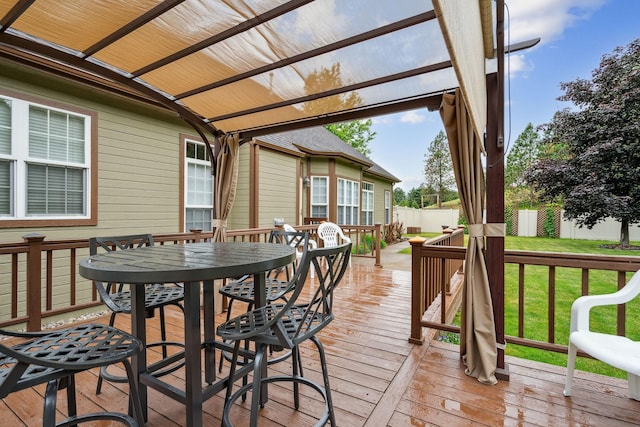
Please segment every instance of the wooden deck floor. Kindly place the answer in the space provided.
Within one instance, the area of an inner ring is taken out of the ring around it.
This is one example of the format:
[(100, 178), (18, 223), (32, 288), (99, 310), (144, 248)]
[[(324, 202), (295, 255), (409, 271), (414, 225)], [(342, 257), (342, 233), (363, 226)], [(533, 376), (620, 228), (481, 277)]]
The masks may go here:
[[(507, 357), (511, 381), (501, 381), (495, 386), (486, 386), (465, 375), (459, 359), (458, 347), (433, 340), (419, 346), (408, 344), (409, 327), (410, 277), (408, 272), (376, 268), (369, 260), (355, 262), (337, 291), (340, 302), (336, 312), (336, 320), (321, 335), (327, 353), (337, 424), (341, 426), (479, 426), (640, 426), (640, 403), (627, 398), (626, 381), (578, 372), (574, 387), (574, 397), (563, 397), (564, 368)], [(311, 390), (304, 390), (300, 411), (293, 410), (290, 386), (270, 385), (270, 400), (261, 413), (260, 426), (311, 426), (321, 404)], [(0, 426), (36, 426), (41, 424), (43, 387), (11, 394), (0, 403)], [(78, 379), (79, 411), (84, 412), (100, 410), (126, 410), (126, 386), (119, 384), (105, 384), (102, 394), (95, 396), (96, 372), (81, 374)], [(181, 426), (185, 424), (184, 406), (150, 389), (148, 427)], [(204, 425), (219, 425), (223, 396), (217, 396), (204, 403)], [(303, 347), (305, 375), (320, 381), (319, 366), (313, 347)], [(170, 335), (180, 337), (182, 326), (180, 312), (170, 312)], [(248, 414), (247, 403), (237, 405), (234, 415), (240, 426)], [(290, 363), (286, 361), (270, 367), (271, 371), (290, 372)], [(176, 371), (169, 380), (179, 386), (185, 382), (182, 371)], [(120, 315), (117, 326), (128, 329), (128, 318)], [(149, 335), (158, 334), (153, 329), (157, 322), (151, 319)], [(64, 412), (64, 399), (61, 395), (58, 407)]]

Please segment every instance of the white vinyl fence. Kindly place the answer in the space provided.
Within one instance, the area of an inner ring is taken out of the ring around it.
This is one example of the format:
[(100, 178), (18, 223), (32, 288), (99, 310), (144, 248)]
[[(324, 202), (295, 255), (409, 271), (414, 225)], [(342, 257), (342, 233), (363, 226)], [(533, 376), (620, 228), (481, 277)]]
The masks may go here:
[[(417, 227), (422, 232), (441, 232), (443, 226), (457, 226), (460, 212), (456, 209), (417, 209), (398, 206), (394, 206), (393, 220), (403, 223), (406, 232), (407, 227)], [(620, 223), (611, 218), (595, 226), (591, 229), (577, 227), (574, 221), (566, 221), (562, 215), (560, 222), (560, 238), (618, 241), (620, 236)], [(536, 236), (539, 212), (535, 210), (519, 210), (517, 220), (517, 230), (518, 236)], [(630, 229), (630, 241), (640, 241), (640, 226), (634, 224)]]

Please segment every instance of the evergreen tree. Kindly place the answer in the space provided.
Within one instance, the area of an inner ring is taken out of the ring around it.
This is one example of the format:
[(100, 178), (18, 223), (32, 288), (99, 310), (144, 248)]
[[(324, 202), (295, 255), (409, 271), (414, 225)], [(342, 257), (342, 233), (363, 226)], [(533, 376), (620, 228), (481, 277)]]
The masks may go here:
[(523, 132), (519, 135), (514, 144), (509, 151), (507, 155), (504, 181), (506, 197), (517, 202), (527, 200), (530, 208), (534, 205), (536, 197), (535, 191), (532, 187), (524, 178), (524, 173), (534, 165), (538, 158), (539, 151), (538, 147), (540, 139), (539, 135), (534, 129), (531, 123), (528, 123)]
[(447, 138), (444, 132), (440, 131), (435, 138), (429, 145), (427, 154), (425, 156), (425, 165), (424, 169), (425, 179), (425, 186), (428, 188), (433, 188), (437, 197), (437, 206), (441, 209), (442, 203), (448, 193), (450, 193), (452, 188), (455, 188), (455, 180), (452, 162), (449, 150)]

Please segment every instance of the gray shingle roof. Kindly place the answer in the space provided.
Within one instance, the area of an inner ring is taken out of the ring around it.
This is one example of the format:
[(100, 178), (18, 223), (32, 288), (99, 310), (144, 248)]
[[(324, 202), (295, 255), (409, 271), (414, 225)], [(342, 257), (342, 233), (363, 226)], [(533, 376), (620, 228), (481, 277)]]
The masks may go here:
[(289, 151), (304, 153), (321, 156), (337, 156), (342, 157), (360, 164), (363, 168), (365, 172), (377, 175), (394, 182), (401, 182), (398, 178), (393, 175), (351, 146), (343, 141), (331, 132), (322, 126), (309, 128), (274, 134), (260, 136), (255, 139)]

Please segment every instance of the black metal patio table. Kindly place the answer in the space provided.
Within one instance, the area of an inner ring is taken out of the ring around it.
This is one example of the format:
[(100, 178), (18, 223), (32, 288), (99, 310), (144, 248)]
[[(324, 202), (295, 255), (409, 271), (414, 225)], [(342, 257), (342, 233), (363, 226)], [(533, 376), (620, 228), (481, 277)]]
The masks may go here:
[[(202, 403), (227, 386), (228, 379), (216, 379), (215, 368), (215, 347), (225, 345), (215, 341), (214, 280), (254, 274), (255, 306), (265, 305), (265, 272), (289, 264), (295, 260), (295, 250), (289, 246), (266, 243), (240, 242), (219, 242), (153, 246), (121, 251), (114, 251), (91, 256), (80, 261), (79, 272), (83, 277), (98, 281), (131, 284), (132, 300), (132, 333), (146, 344), (144, 297), (144, 285), (154, 283), (184, 282), (185, 350), (151, 366), (147, 366), (146, 351), (132, 359), (133, 368), (138, 374), (140, 384), (139, 391), (146, 420), (147, 414), (147, 385), (185, 404), (187, 426), (202, 426)], [(181, 357), (185, 359), (185, 390), (181, 390), (152, 375), (153, 370), (159, 369)], [(205, 379), (207, 386), (203, 388), (201, 353), (203, 347), (205, 354)], [(204, 327), (201, 331), (200, 290), (202, 286), (202, 296)]]

